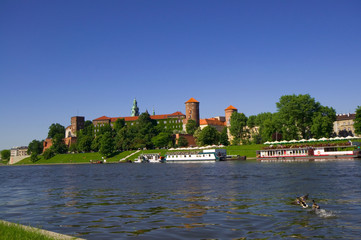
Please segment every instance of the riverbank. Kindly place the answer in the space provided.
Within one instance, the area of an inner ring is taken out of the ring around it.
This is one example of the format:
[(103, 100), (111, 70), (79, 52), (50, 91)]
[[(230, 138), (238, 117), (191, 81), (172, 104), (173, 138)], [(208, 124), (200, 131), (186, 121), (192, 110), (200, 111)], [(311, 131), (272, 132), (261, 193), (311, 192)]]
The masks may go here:
[[(99, 152), (93, 152), (91, 153), (77, 153), (63, 154), (59, 154), (47, 160), (42, 157), (44, 156), (39, 156), (39, 160), (33, 163), (29, 157), (15, 164), (18, 165), (31, 165), (54, 164), (87, 164), (91, 161), (95, 162), (103, 159)], [(140, 154), (158, 153), (163, 156), (165, 156), (167, 152), (173, 152), (167, 149), (154, 149), (152, 150), (144, 150), (138, 151), (134, 150), (117, 153), (110, 157), (106, 159), (106, 163), (118, 163), (120, 160), (125, 162), (128, 161), (133, 161), (137, 159)], [(259, 144), (255, 144), (251, 145), (229, 146), (224, 147), (227, 151), (227, 155), (233, 155), (246, 156), (247, 160), (251, 160), (256, 158), (256, 151), (261, 149), (265, 145)], [(176, 149), (175, 151), (184, 151), (181, 149)], [(198, 150), (201, 151), (201, 149)]]
[(0, 220), (0, 235), (2, 240), (26, 239), (29, 240), (81, 240), (81, 238), (78, 238), (53, 232), (41, 229), (23, 225), (9, 222), (2, 220)]

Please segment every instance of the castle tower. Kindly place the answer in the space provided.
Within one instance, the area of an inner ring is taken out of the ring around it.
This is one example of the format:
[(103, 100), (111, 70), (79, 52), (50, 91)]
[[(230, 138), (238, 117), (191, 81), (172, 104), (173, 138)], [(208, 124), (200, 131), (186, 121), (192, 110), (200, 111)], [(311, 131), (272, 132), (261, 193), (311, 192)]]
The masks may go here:
[(75, 117), (71, 117), (71, 130), (74, 135), (76, 135), (78, 131), (84, 128), (84, 121), (85, 123), (84, 119), (86, 119), (82, 116), (73, 116)]
[(186, 119), (185, 124), (191, 119), (195, 121), (199, 127), (200, 118), (199, 109), (199, 102), (193, 98), (192, 98), (185, 102), (186, 112)]
[(227, 129), (227, 133), (229, 141), (231, 142), (233, 139), (232, 135), (230, 133), (230, 129), (229, 129), (231, 125), (230, 120), (233, 113), (238, 111), (237, 108), (236, 108), (231, 105), (225, 109), (225, 116)]
[(237, 112), (238, 110), (238, 109), (234, 107), (231, 104), (229, 107), (225, 109), (225, 111), (226, 125), (229, 129), (230, 124), (230, 120), (231, 116), (233, 113), (233, 112)]
[(138, 108), (136, 99), (134, 99), (132, 108), (131, 112), (131, 116), (133, 117), (135, 116), (139, 116), (139, 108)]

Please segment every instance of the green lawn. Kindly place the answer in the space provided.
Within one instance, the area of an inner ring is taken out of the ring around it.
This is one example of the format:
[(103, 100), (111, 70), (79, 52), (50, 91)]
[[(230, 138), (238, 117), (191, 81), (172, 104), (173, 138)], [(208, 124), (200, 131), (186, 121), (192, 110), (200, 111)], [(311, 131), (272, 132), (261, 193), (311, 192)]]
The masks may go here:
[[(97, 152), (93, 152), (95, 153), (85, 153), (63, 154), (58, 154), (51, 158), (46, 160), (42, 157), (44, 156), (39, 156), (39, 160), (34, 163), (31, 162), (30, 157), (23, 160), (17, 163), (17, 165), (28, 164), (56, 164), (77, 163), (89, 163), (91, 159), (92, 161), (102, 160), (101, 154)], [(116, 162), (132, 153), (133, 151), (124, 151), (106, 159), (108, 163), (109, 162)]]
[[(59, 154), (47, 160), (44, 159), (43, 156), (39, 156), (39, 160), (34, 163), (31, 162), (30, 157), (21, 161), (16, 165), (29, 164), (57, 164), (80, 163), (89, 163), (91, 159), (92, 161), (102, 160), (101, 154), (97, 152), (92, 153), (86, 153), (64, 154)], [(258, 145), (251, 145), (229, 146), (225, 147), (228, 155), (236, 155), (245, 156), (249, 159), (256, 158), (256, 151), (261, 149), (265, 145), (260, 144)], [(141, 154), (155, 153), (159, 153), (163, 156), (165, 156), (167, 152), (171, 152), (166, 149), (155, 149), (153, 150), (142, 150), (128, 158), (134, 161)], [(121, 159), (126, 157), (136, 151), (135, 150), (131, 151), (126, 151), (118, 153), (111, 157), (106, 159), (108, 163), (117, 162)], [(182, 151), (180, 150), (173, 150), (176, 151)]]
[(54, 238), (44, 235), (39, 232), (41, 231), (36, 229), (30, 230), (25, 230), (21, 225), (8, 223), (6, 222), (0, 221), (0, 238), (3, 240), (13, 240), (17, 239), (36, 240), (56, 240), (56, 238)]
[(264, 145), (262, 144), (254, 144), (250, 145), (246, 145), (234, 146), (229, 146), (225, 147), (227, 150), (227, 155), (235, 155), (246, 156), (248, 160), (249, 159), (256, 158), (256, 151), (261, 149)]

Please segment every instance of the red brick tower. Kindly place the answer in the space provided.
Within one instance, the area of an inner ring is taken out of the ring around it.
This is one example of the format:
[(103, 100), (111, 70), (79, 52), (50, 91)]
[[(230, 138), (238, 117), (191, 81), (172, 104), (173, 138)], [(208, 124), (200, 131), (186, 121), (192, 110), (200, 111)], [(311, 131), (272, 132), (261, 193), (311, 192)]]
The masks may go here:
[(86, 119), (82, 116), (74, 116), (76, 117), (71, 117), (71, 124), (72, 132), (75, 134), (77, 134), (78, 131), (84, 128), (84, 119)]
[(234, 113), (232, 112), (236, 112), (238, 111), (237, 108), (236, 108), (231, 105), (229, 107), (225, 109), (225, 110), (226, 126), (229, 127), (230, 125), (230, 121), (231, 115)]
[(186, 119), (185, 124), (191, 119), (195, 121), (199, 127), (200, 118), (199, 109), (199, 102), (193, 98), (192, 98), (185, 102), (186, 112)]

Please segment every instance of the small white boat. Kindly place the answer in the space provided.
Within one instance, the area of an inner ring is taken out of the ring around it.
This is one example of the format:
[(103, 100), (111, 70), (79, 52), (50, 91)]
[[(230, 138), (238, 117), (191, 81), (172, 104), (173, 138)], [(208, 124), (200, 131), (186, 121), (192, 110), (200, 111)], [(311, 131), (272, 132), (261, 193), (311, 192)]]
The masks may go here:
[(165, 160), (167, 163), (184, 162), (213, 162), (223, 160), (225, 160), (227, 156), (226, 149), (210, 149), (208, 150), (204, 150), (200, 152), (175, 152), (167, 153)]
[(164, 162), (164, 158), (159, 154), (155, 153), (156, 154), (142, 154), (133, 162), (136, 163), (160, 163)]

